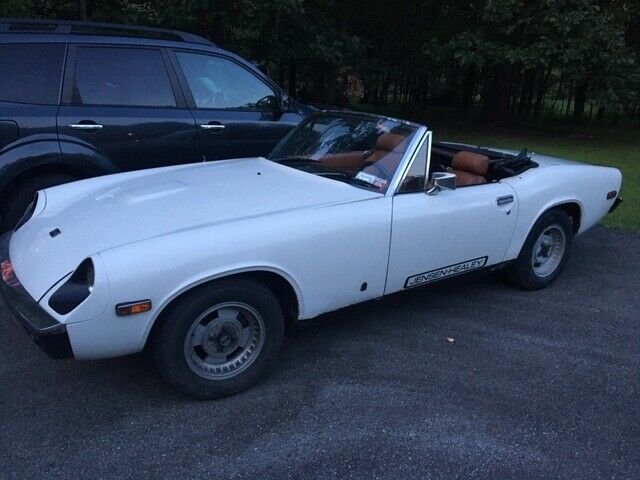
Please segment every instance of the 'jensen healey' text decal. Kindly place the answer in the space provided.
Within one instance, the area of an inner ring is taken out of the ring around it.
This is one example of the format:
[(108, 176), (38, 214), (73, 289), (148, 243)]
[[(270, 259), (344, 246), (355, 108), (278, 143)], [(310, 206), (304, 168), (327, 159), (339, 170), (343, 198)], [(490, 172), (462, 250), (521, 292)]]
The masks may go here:
[(484, 267), (489, 257), (485, 256), (433, 270), (407, 278), (404, 288), (409, 288), (433, 282), (447, 277), (461, 274)]

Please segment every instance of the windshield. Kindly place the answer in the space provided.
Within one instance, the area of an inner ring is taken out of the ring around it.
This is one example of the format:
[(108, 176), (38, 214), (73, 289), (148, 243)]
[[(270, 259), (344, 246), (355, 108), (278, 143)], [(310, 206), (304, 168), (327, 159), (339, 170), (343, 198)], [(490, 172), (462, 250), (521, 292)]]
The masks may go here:
[(388, 187), (417, 128), (411, 125), (395, 120), (371, 116), (348, 114), (334, 114), (326, 113), (312, 116), (301, 124), (272, 151), (268, 158), (279, 163), (311, 173), (364, 188), (384, 193)]

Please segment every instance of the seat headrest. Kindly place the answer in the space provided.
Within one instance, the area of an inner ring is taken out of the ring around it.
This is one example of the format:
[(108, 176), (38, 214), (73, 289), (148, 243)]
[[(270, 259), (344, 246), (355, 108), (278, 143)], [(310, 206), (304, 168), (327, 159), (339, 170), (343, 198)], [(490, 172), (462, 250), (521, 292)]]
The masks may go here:
[(402, 135), (390, 133), (384, 133), (378, 137), (376, 144), (376, 150), (381, 150), (389, 152), (393, 151), (397, 147), (407, 138)]
[(460, 151), (453, 156), (452, 163), (452, 168), (482, 176), (486, 175), (489, 167), (489, 157), (485, 155), (475, 153), (467, 151)]

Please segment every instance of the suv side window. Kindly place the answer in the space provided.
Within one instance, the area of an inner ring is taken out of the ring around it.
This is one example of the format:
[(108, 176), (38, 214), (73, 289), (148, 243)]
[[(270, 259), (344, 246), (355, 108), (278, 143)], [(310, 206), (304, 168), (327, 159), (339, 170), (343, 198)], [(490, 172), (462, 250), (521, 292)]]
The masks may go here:
[(176, 101), (161, 52), (157, 49), (81, 46), (76, 48), (74, 77), (72, 92), (72, 104), (83, 105), (100, 105), (154, 107), (176, 107)]
[(220, 57), (186, 52), (175, 52), (176, 56), (183, 71), (192, 94), (197, 108), (223, 110), (250, 111), (270, 111), (274, 109), (276, 100), (273, 90), (249, 71), (234, 62)]
[(47, 105), (57, 105), (66, 45), (62, 44), (0, 44), (0, 101)]

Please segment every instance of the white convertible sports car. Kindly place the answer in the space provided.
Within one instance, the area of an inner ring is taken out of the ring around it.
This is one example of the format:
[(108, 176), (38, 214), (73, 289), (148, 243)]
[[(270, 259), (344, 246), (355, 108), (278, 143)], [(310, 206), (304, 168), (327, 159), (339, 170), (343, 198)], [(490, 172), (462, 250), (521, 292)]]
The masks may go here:
[(536, 290), (549, 285), (564, 267), (574, 236), (590, 228), (620, 203), (621, 173), (616, 169), (586, 165), (538, 155), (450, 144), (432, 144), (432, 134), (425, 126), (383, 117), (352, 113), (320, 112), (299, 125), (265, 158), (249, 158), (147, 170), (89, 179), (40, 191), (16, 229), (1, 239), (2, 292), (14, 314), (36, 342), (53, 357), (92, 359), (125, 355), (150, 349), (164, 378), (183, 392), (204, 399), (232, 394), (256, 382), (275, 359), (287, 329), (293, 322), (392, 293), (472, 271), (507, 267), (511, 281), (522, 288)]

